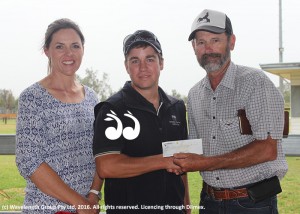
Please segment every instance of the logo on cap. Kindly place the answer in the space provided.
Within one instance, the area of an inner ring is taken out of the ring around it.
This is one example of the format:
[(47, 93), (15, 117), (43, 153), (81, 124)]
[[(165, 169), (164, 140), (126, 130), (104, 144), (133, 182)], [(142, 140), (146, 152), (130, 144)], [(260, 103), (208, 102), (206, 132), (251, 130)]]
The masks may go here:
[(208, 11), (204, 17), (200, 17), (198, 20), (198, 22), (204, 22), (205, 19), (207, 23), (211, 21), (210, 20), (208, 17), (209, 15)]

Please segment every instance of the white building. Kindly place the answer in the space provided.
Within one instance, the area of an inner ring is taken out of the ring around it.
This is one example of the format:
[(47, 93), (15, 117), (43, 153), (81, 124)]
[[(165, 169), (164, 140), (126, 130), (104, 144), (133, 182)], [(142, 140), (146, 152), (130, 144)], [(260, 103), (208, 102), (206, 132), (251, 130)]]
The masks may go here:
[(300, 62), (295, 62), (297, 63), (278, 63), (264, 64), (260, 64), (261, 68), (265, 71), (274, 74), (290, 81), (291, 87), (291, 95), (290, 102), (291, 100), (290, 113), (290, 133), (291, 135), (295, 134), (299, 135), (300, 133)]

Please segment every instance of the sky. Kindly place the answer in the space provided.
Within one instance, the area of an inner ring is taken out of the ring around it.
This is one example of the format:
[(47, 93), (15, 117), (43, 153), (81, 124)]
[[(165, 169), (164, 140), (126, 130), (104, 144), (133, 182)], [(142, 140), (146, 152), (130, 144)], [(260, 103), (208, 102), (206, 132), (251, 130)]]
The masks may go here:
[[(0, 89), (10, 89), (17, 98), (24, 89), (43, 78), (47, 75), (47, 59), (41, 49), (45, 33), (48, 25), (55, 20), (61, 18), (70, 18), (79, 25), (86, 39), (84, 58), (80, 68), (77, 73), (83, 77), (87, 68), (98, 71), (98, 77), (101, 78), (103, 71), (109, 75), (109, 83), (114, 91), (120, 89), (129, 78), (124, 67), (124, 58), (122, 50), (122, 44), (125, 36), (137, 30), (144, 29), (152, 31), (158, 38), (162, 46), (164, 58), (164, 69), (161, 73), (160, 80), (160, 85), (168, 94), (174, 89), (182, 95), (187, 95), (190, 88), (207, 74), (198, 64), (190, 42), (187, 39), (190, 33), (193, 20), (203, 9), (210, 9), (222, 11), (231, 19), (233, 31), (236, 36), (236, 45), (231, 54), (234, 63), (257, 68), (262, 64), (275, 63), (279, 62), (279, 0), (178, 0), (67, 0), (0, 0), (0, 19), (1, 31), (0, 38), (1, 42), (0, 55)], [(283, 62), (299, 62), (300, 41), (298, 41), (300, 33), (300, 0), (282, 0), (283, 30)], [(275, 85), (279, 85), (277, 77), (267, 73)]]

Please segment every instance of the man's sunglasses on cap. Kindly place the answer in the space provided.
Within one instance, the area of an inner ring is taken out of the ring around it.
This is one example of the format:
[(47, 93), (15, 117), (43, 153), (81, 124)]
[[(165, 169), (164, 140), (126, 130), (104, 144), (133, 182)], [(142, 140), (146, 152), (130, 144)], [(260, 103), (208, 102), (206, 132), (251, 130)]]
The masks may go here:
[(135, 44), (142, 43), (146, 43), (152, 46), (158, 53), (162, 54), (161, 46), (160, 43), (157, 38), (152, 32), (145, 30), (139, 30), (134, 33), (127, 36), (125, 38), (123, 42), (123, 49), (124, 55), (127, 55), (129, 51)]

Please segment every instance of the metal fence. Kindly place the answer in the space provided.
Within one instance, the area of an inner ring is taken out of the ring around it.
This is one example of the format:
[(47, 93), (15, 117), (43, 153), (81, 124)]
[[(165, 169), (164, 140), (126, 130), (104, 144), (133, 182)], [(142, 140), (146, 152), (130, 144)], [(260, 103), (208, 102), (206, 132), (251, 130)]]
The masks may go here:
[(15, 146), (16, 144), (15, 135), (0, 135), (0, 155), (16, 154), (15, 153)]
[[(283, 139), (283, 147), (284, 153), (288, 156), (300, 156), (300, 135), (289, 135), (289, 137)], [(0, 155), (7, 155), (9, 154), (14, 155), (15, 153), (15, 146), (16, 144), (15, 135), (0, 135)]]

